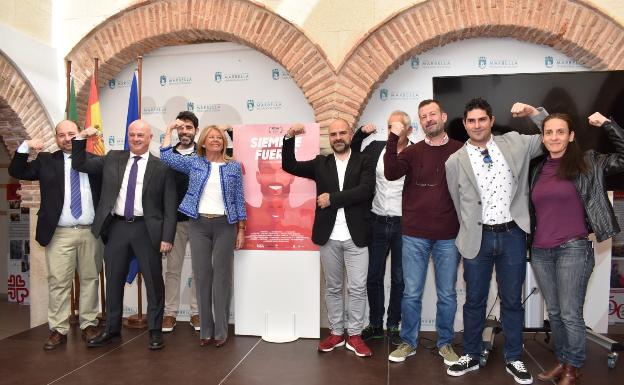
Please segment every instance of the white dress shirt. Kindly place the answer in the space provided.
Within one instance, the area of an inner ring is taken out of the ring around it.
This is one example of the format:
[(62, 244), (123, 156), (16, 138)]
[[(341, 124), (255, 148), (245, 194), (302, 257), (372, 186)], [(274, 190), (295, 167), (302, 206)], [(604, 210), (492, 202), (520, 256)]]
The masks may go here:
[(211, 214), (220, 215), (225, 214), (225, 209), (222, 191), (220, 173), (220, 167), (226, 163), (211, 162), (211, 171), (208, 179), (204, 186), (198, 205), (198, 212), (201, 214)]
[[(71, 185), (70, 181), (71, 163), (71, 159), (69, 154), (63, 152), (64, 160), (64, 200), (61, 215), (59, 219), (58, 226), (65, 227), (69, 227), (79, 225), (91, 225), (95, 214), (92, 196), (88, 174), (80, 172), (79, 175), (81, 199), (82, 213), (79, 218), (74, 218), (71, 212)], [(18, 148), (16, 152), (26, 154), (30, 151), (26, 140)]]
[(376, 178), (375, 193), (372, 204), (372, 212), (377, 215), (382, 216), (402, 216), (402, 193), (405, 179), (405, 175), (399, 179), (394, 181), (390, 181), (385, 178), (384, 171), (384, 155), (387, 149), (384, 147), (380, 154), (376, 167)]
[[(332, 233), (331, 233), (329, 238), (333, 240), (341, 241), (345, 241), (351, 239), (351, 236), (348, 228), (344, 211), (344, 208), (338, 209), (336, 218)], [(347, 167), (351, 154), (351, 150), (349, 150), (349, 154), (345, 160), (340, 160), (334, 155), (335, 159), (339, 183), (339, 190), (342, 191), (343, 189), (344, 180)]]
[(484, 156), (481, 152), (486, 149), (472, 145), (468, 141), (466, 144), (473, 171), (478, 184), (481, 197), (482, 207), (482, 223), (489, 225), (506, 223), (513, 220), (510, 211), (511, 197), (514, 186), (513, 178), (511, 170), (504, 157), (492, 136), (486, 146), (492, 162), (488, 164), (484, 162)]
[[(140, 155), (140, 158), (137, 163), (138, 168), (137, 173), (137, 178), (135, 190), (134, 213), (133, 217), (139, 217), (144, 215), (143, 210), (142, 201), (143, 181), (148, 159), (149, 159), (149, 150), (142, 155)], [(127, 162), (121, 187), (113, 211), (113, 213), (120, 216), (124, 216), (125, 204), (129, 175), (131, 167), (134, 162), (134, 158), (137, 154), (130, 152), (130, 156)]]

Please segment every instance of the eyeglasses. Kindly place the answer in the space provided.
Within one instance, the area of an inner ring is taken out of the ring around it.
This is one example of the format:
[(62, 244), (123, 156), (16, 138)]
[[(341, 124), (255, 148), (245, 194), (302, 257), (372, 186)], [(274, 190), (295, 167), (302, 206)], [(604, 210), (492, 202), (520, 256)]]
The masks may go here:
[(488, 168), (492, 166), (493, 161), (491, 157), (487, 148), (480, 152), (480, 153), (483, 157), (483, 161), (488, 167)]

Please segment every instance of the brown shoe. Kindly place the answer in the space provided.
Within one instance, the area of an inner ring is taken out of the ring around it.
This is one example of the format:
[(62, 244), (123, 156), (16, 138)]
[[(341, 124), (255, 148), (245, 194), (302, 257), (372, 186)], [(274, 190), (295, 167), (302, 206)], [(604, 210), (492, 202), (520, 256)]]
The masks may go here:
[(192, 315), (189, 322), (191, 327), (193, 327), (195, 331), (199, 331), (201, 330), (200, 326), (200, 322), (199, 315)]
[(557, 385), (573, 385), (577, 384), (577, 381), (581, 376), (579, 369), (572, 366), (568, 364), (563, 364), (563, 372), (559, 381)]
[(200, 341), (199, 343), (202, 347), (210, 345), (213, 341), (213, 339), (211, 338), (201, 339), (200, 337)]
[(556, 365), (551, 368), (550, 369), (538, 374), (537, 377), (540, 381), (548, 382), (549, 381), (558, 380), (561, 376), (563, 374), (563, 370), (564, 366), (562, 363), (558, 362), (557, 361)]
[(55, 330), (52, 330), (50, 335), (46, 341), (45, 342), (43, 348), (45, 350), (52, 350), (64, 343), (66, 343), (67, 339), (66, 335), (64, 335), (60, 333)]
[(89, 341), (95, 338), (99, 333), (96, 327), (91, 325), (88, 326), (82, 330), (81, 335), (82, 339), (85, 341)]
[(173, 331), (176, 325), (176, 318), (172, 316), (164, 316), (162, 326), (162, 332), (166, 332), (165, 333)]
[(219, 348), (225, 345), (227, 340), (226, 339), (220, 340), (216, 340), (215, 338), (214, 343), (215, 341), (215, 345), (218, 349)]

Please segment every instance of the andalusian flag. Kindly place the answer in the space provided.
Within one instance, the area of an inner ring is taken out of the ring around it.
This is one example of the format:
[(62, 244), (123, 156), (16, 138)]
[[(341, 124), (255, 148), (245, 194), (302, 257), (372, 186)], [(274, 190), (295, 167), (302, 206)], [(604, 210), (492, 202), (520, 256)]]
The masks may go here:
[(72, 121), (77, 124), (78, 118), (76, 106), (76, 99), (74, 81), (73, 77), (71, 77), (70, 82), (70, 90), (68, 110), (66, 112), (66, 119)]
[(86, 113), (85, 128), (92, 126), (100, 131), (100, 135), (90, 137), (87, 141), (87, 151), (96, 155), (104, 155), (104, 144), (102, 138), (103, 129), (98, 95), (95, 81), (95, 77), (92, 77), (90, 85), (90, 91)]

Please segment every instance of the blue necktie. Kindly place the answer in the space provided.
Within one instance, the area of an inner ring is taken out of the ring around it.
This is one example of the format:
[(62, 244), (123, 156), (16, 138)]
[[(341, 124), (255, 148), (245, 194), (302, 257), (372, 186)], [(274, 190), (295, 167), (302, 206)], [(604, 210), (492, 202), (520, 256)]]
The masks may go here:
[(134, 218), (134, 211), (135, 193), (137, 178), (138, 170), (138, 166), (137, 162), (142, 157), (138, 156), (133, 156), (134, 161), (131, 167), (128, 179), (127, 188), (126, 198), (125, 202), (124, 215), (125, 219), (129, 221)]
[(82, 214), (81, 198), (80, 183), (80, 177), (78, 172), (72, 168), (70, 168), (70, 178), (71, 200), (70, 207), (72, 216), (77, 220)]

